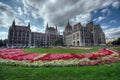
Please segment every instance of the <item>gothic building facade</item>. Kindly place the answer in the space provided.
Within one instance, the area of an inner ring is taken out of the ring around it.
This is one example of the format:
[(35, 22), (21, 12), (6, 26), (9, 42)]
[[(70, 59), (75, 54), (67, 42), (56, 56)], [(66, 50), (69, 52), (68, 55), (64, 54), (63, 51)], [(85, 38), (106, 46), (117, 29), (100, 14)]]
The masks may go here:
[(76, 24), (72, 27), (69, 23), (68, 21), (67, 27), (66, 25), (63, 35), (64, 43), (64, 44), (68, 46), (85, 46), (100, 45), (105, 45), (105, 35), (101, 27), (99, 26), (101, 25), (94, 25), (93, 22), (88, 23), (86, 26), (82, 26), (81, 23), (78, 23)]
[(62, 39), (62, 35), (59, 34), (57, 29), (57, 25), (56, 28), (52, 27), (50, 27), (49, 28), (48, 23), (46, 27), (45, 33), (36, 32), (32, 32), (30, 28), (30, 23), (28, 23), (28, 26), (20, 26), (15, 24), (15, 19), (9, 29), (8, 34), (8, 42), (7, 47), (12, 48), (18, 48), (33, 47), (47, 47), (54, 46), (55, 41), (59, 39)]
[(46, 27), (45, 33), (36, 32), (32, 32), (30, 28), (30, 24), (29, 22), (27, 26), (20, 26), (15, 24), (15, 19), (9, 29), (8, 34), (8, 42), (7, 47), (13, 48), (17, 48), (34, 47), (50, 47), (55, 45), (55, 41), (58, 40), (63, 40), (64, 43), (63, 44), (67, 46), (87, 46), (98, 45), (102, 45), (106, 43), (105, 40), (105, 35), (101, 27), (99, 26), (101, 25), (94, 25), (93, 22), (88, 23), (86, 26), (82, 26), (81, 23), (78, 23), (76, 24), (72, 27), (68, 21), (68, 23), (63, 33), (63, 36), (58, 33), (57, 25), (54, 29), (54, 27), (49, 27), (48, 23)]

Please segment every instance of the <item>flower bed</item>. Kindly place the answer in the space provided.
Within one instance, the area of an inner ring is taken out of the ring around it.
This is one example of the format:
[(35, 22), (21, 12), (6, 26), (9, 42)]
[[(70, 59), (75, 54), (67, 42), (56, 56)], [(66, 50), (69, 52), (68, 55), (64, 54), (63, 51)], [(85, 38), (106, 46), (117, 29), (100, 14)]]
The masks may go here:
[(0, 49), (0, 64), (10, 65), (19, 66), (32, 66), (36, 67), (47, 66), (88, 66), (95, 65), (104, 64), (116, 62), (120, 61), (120, 52), (116, 51), (112, 49), (108, 49), (105, 48), (101, 49), (97, 52), (90, 53), (78, 54), (72, 53), (58, 54), (54, 54), (50, 53), (46, 54), (40, 54), (29, 52), (25, 52), (21, 49)]

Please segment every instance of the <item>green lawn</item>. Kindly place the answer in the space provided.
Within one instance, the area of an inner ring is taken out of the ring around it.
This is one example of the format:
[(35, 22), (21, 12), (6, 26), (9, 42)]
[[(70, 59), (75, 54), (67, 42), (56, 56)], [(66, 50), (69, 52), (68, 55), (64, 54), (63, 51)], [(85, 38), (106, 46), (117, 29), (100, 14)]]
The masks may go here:
[(32, 68), (22, 67), (18, 67), (6, 66), (0, 65), (0, 80), (120, 80), (120, 62), (118, 63), (108, 64), (96, 66), (92, 66), (80, 67), (53, 67), (37, 68)]
[[(18, 66), (18, 67), (2, 65), (0, 65), (0, 80), (120, 80), (120, 61), (119, 63), (115, 63), (102, 65), (94, 66), (75, 67), (43, 67), (39, 68), (21, 67)], [(46, 53), (70, 53), (68, 52), (72, 53), (72, 52), (76, 53), (91, 52), (95, 52), (99, 49), (101, 48), (99, 47), (93, 47), (93, 49), (89, 50), (79, 50), (75, 49), (77, 50), (69, 49), (49, 49), (51, 48), (45, 49), (39, 49), (41, 48), (34, 49), (36, 48), (32, 49), (23, 49), (28, 52)], [(120, 46), (119, 48), (116, 48), (116, 50), (120, 50)]]
[(120, 51), (120, 47), (116, 48), (115, 49), (115, 50)]
[(79, 49), (67, 49), (53, 48), (54, 49), (48, 48), (34, 48), (28, 49), (24, 49), (25, 52), (30, 52), (43, 53), (81, 53), (90, 52), (94, 52), (98, 51), (98, 49), (102, 48), (100, 47), (91, 47), (93, 48), (89, 50)]

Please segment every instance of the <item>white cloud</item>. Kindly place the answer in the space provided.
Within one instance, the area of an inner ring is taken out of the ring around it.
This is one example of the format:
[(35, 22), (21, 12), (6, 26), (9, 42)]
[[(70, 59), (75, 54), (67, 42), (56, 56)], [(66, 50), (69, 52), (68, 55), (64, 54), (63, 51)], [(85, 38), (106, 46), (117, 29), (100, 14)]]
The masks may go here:
[[(22, 1), (24, 8), (24, 13), (28, 15), (32, 15), (35, 19), (42, 17), (41, 16), (41, 10), (43, 6), (47, 0), (22, 0)], [(30, 14), (28, 14), (28, 13), (29, 13)]]
[(108, 26), (106, 25), (101, 25), (101, 28), (104, 30), (108, 28)]
[(31, 21), (27, 19), (28, 20), (25, 20), (26, 25), (27, 24)]
[(12, 19), (15, 18), (15, 13), (11, 8), (11, 7), (7, 5), (0, 2), (0, 14), (1, 12), (0, 18), (0, 22), (1, 20), (0, 24), (6, 26), (7, 27), (10, 25), (11, 17)]
[(23, 12), (21, 8), (22, 7), (18, 7), (18, 12), (20, 16), (24, 13)]
[(109, 11), (108, 8), (106, 8), (101, 11), (103, 13), (107, 13)]
[(94, 19), (93, 21), (98, 22), (99, 22), (104, 19), (106, 18), (102, 16), (99, 17)]
[(33, 32), (44, 32), (45, 30), (35, 26), (36, 25), (31, 25), (30, 27)]
[(85, 24), (89, 21), (91, 17), (90, 13), (86, 14), (81, 14), (77, 16), (74, 18), (73, 18), (70, 20), (73, 25), (76, 23), (80, 22), (84, 25)]
[(18, 24), (22, 22), (17, 18), (17, 15), (16, 17), (17, 13), (8, 5), (4, 4), (0, 2), (0, 25), (5, 26), (3, 27), (8, 27), (13, 23), (10, 23), (14, 20), (12, 19), (16, 19), (16, 20)]
[(0, 39), (7, 39), (8, 32), (0, 32)]
[(109, 16), (111, 12), (110, 11), (108, 8), (105, 8), (101, 10), (101, 13), (103, 13), (103, 15), (107, 17), (108, 16)]
[(106, 36), (106, 37), (111, 38), (116, 38), (116, 40), (119, 36), (120, 38), (120, 27), (116, 28), (114, 28), (108, 29), (104, 31)]
[(118, 21), (114, 20), (111, 20), (110, 23), (116, 23)]
[(2, 39), (6, 39), (8, 35), (8, 30), (12, 23), (13, 19), (17, 20), (16, 21), (16, 24), (20, 24), (22, 22), (17, 18), (16, 14), (17, 16), (17, 14), (10, 6), (5, 4), (1, 2), (0, 3), (0, 30), (3, 30), (1, 31), (0, 32), (0, 38)]
[(112, 6), (115, 8), (119, 8), (120, 6), (120, 1), (118, 0), (114, 2), (113, 2)]
[[(30, 10), (30, 12), (35, 19), (38, 18), (42, 18), (44, 22), (44, 26), (45, 26), (47, 22), (51, 24), (51, 25), (55, 25), (56, 24), (62, 27), (65, 26), (69, 19), (70, 20), (75, 20), (74, 22), (82, 21), (81, 22), (83, 25), (84, 23), (83, 24), (84, 20), (86, 22), (90, 19), (91, 14), (90, 13), (93, 11), (109, 6), (114, 0), (68, 0), (70, 1), (66, 0), (59, 0), (61, 1), (57, 0), (22, 0), (23, 3), (25, 8), (29, 13)], [(85, 16), (87, 15), (87, 17), (83, 18), (81, 18), (81, 16)], [(78, 20), (78, 18), (83, 19), (83, 20)], [(89, 17), (88, 14), (90, 14)]]
[(101, 16), (98, 18), (98, 21), (100, 21), (106, 18)]
[[(97, 12), (98, 9), (104, 9), (100, 12), (105, 13), (110, 13), (110, 9), (109, 11), (106, 7), (112, 4), (113, 7), (115, 7), (117, 3), (116, 1), (113, 3), (114, 0), (68, 0), (49, 0), (22, 0), (23, 5), (22, 7), (18, 7), (17, 13), (12, 9), (11, 8), (11, 7), (0, 2), (0, 25), (3, 25), (7, 27), (11, 25), (14, 18), (15, 19), (16, 19), (17, 24), (21, 24), (21, 22), (18, 18), (18, 17), (22, 17), (19, 19), (26, 19), (25, 22), (26, 23), (30, 22), (27, 17), (23, 17), (23, 14), (27, 16), (33, 15), (31, 16), (36, 19), (42, 19), (43, 21), (43, 25), (41, 25), (45, 27), (40, 29), (38, 26), (31, 26), (31, 30), (34, 31), (36, 31), (43, 32), (46, 26), (47, 21), (49, 24), (50, 25), (55, 26), (53, 25), (58, 25), (60, 31), (64, 30), (64, 28), (69, 20), (73, 26), (75, 24), (79, 22), (81, 22), (82, 24), (86, 24), (90, 20), (91, 16), (91, 12)], [(102, 16), (101, 16), (93, 20), (97, 22), (98, 22), (106, 18)], [(104, 26), (103, 26), (104, 29), (108, 28)], [(19, 2), (19, 0), (16, 1)]]

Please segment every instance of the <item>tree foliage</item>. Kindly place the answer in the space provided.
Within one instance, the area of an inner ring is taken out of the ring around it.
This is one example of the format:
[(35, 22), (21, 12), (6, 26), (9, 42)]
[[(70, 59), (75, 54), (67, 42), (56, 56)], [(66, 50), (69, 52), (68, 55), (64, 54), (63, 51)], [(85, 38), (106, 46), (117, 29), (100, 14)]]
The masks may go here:
[(118, 39), (113, 41), (112, 44), (115, 45), (120, 45), (120, 36)]
[(54, 46), (63, 46), (63, 39), (60, 38), (60, 39), (55, 40), (54, 44), (56, 45)]
[(5, 47), (7, 43), (7, 39), (3, 40), (1, 38), (0, 43), (0, 47)]

